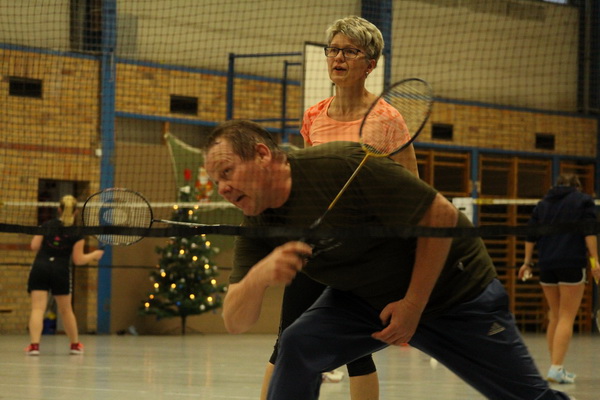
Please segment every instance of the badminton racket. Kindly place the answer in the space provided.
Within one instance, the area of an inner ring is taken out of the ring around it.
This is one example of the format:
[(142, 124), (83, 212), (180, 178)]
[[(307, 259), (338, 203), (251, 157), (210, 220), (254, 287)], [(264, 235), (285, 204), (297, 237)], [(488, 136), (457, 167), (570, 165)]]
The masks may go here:
[[(600, 308), (599, 308), (595, 310), (593, 316), (596, 323), (596, 328), (600, 333)], [(592, 271), (593, 271), (598, 268), (598, 264), (595, 258), (593, 257), (589, 257), (590, 263), (590, 267)], [(594, 278), (594, 282), (596, 282), (596, 289), (597, 291), (600, 286), (599, 285), (598, 279)]]
[[(597, 263), (596, 259), (593, 257), (589, 257), (590, 266), (592, 271), (593, 271), (598, 268), (600, 268)], [(598, 279), (594, 278), (596, 285), (597, 285), (600, 283)]]
[[(594, 317), (598, 333), (599, 331), (600, 333), (600, 306), (596, 305), (597, 309), (594, 313)], [(598, 299), (599, 297), (599, 280), (594, 278), (595, 283), (594, 287), (595, 293), (595, 298)], [(592, 270), (599, 268), (597, 264), (596, 259), (592, 257), (590, 257), (590, 261)]]
[[(314, 221), (310, 228), (311, 230), (319, 226), (328, 213), (335, 205), (370, 157), (387, 157), (398, 153), (412, 144), (424, 127), (430, 115), (433, 104), (433, 91), (427, 82), (418, 78), (411, 78), (396, 82), (384, 90), (370, 106), (362, 120), (359, 132), (359, 142), (366, 155), (322, 215)], [(390, 104), (400, 115), (394, 112), (390, 112), (389, 108), (378, 106), (382, 100)]]
[[(98, 227), (107, 226), (150, 229), (153, 223), (157, 222), (194, 227), (202, 226), (202, 224), (159, 219), (155, 219), (150, 204), (143, 195), (133, 190), (122, 188), (107, 188), (92, 195), (87, 199), (82, 208), (82, 217), (83, 225), (89, 227)], [(94, 235), (98, 241), (106, 245), (126, 246), (131, 245), (141, 240), (145, 235), (111, 234)]]
[[(594, 319), (596, 322), (596, 330), (597, 328), (599, 333), (600, 331), (600, 308), (598, 308), (594, 313)], [(598, 263), (594, 257), (590, 257), (590, 266), (592, 270), (593, 271), (598, 268)], [(596, 282), (596, 289), (597, 291), (600, 286), (599, 285), (598, 279), (594, 278), (594, 282)]]

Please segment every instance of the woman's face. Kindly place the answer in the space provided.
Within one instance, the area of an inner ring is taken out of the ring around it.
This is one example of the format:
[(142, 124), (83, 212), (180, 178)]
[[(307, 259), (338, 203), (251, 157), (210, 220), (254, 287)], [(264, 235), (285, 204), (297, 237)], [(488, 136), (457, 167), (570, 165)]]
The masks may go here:
[(337, 33), (329, 44), (329, 47), (333, 47), (341, 49), (351, 48), (360, 50), (356, 58), (346, 58), (341, 50), (335, 57), (327, 57), (328, 71), (331, 81), (338, 86), (346, 86), (359, 85), (364, 86), (364, 80), (374, 67), (375, 61), (368, 59), (365, 49), (355, 45), (345, 34)]

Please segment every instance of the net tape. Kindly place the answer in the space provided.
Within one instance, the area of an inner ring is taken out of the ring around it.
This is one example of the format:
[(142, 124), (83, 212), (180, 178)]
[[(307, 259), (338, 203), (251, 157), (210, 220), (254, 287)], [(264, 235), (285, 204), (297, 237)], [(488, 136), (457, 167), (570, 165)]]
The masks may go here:
[(67, 234), (72, 235), (125, 235), (149, 237), (188, 237), (205, 234), (232, 236), (240, 236), (262, 238), (296, 238), (309, 237), (318, 238), (370, 237), (385, 238), (396, 237), (400, 238), (423, 237), (450, 237), (457, 238), (461, 237), (518, 236), (540, 236), (567, 233), (580, 233), (584, 235), (596, 235), (600, 233), (600, 222), (596, 221), (591, 222), (565, 223), (530, 226), (486, 225), (471, 227), (445, 227), (439, 228), (416, 226), (359, 226), (354, 228), (332, 229), (321, 229), (314, 231), (307, 228), (287, 227), (248, 227), (236, 225), (208, 225), (186, 226), (180, 225), (164, 227), (144, 228), (109, 226), (86, 227), (80, 226), (58, 227), (23, 226), (25, 225), (0, 223), (0, 232), (7, 233), (18, 233), (32, 235)]

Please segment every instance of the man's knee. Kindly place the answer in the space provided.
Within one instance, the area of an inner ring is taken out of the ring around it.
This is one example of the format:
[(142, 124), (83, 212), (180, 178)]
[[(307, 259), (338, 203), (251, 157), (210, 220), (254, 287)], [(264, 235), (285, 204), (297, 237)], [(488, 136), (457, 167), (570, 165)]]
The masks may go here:
[(278, 353), (294, 351), (305, 352), (310, 345), (308, 342), (306, 333), (305, 329), (300, 328), (295, 325), (291, 325), (283, 331), (279, 339), (279, 343)]

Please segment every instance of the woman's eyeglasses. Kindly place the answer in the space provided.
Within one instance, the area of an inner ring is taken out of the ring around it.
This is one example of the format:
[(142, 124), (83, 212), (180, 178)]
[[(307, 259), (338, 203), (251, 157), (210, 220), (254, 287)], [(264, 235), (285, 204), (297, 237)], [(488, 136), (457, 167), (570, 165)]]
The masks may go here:
[(354, 48), (346, 48), (342, 49), (334, 47), (325, 47), (324, 50), (326, 57), (332, 58), (336, 57), (339, 53), (341, 51), (345, 59), (353, 59), (357, 58), (362, 51), (358, 49)]

